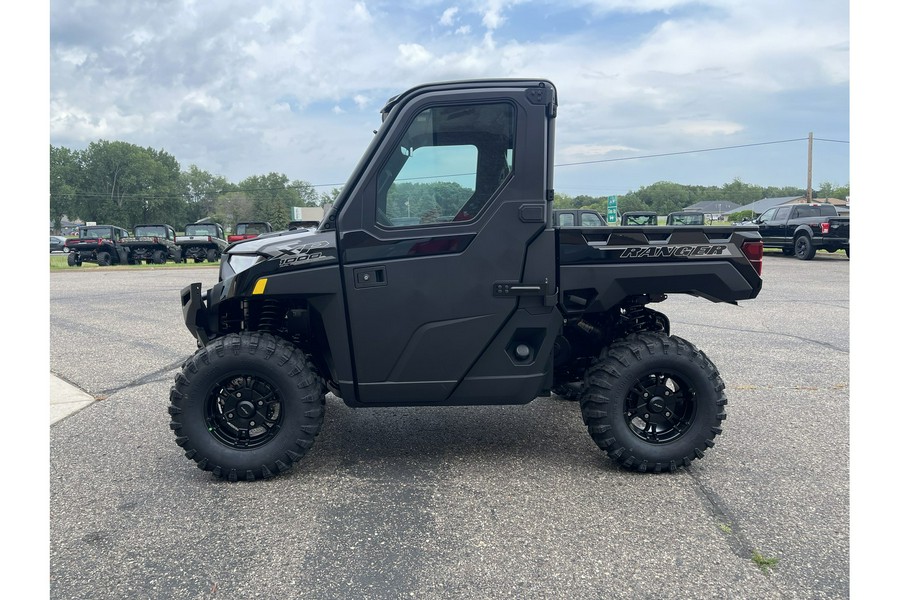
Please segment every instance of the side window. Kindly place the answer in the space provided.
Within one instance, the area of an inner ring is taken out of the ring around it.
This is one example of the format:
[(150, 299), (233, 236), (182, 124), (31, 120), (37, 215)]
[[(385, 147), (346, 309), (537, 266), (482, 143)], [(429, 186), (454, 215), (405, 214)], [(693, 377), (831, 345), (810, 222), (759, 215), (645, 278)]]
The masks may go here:
[(377, 174), (376, 222), (380, 226), (394, 228), (453, 222), (466, 222), (475, 218), (505, 181), (512, 170), (515, 109), (511, 103), (495, 103), (470, 105), (433, 107), (419, 112)]
[(582, 213), (582, 226), (587, 227), (599, 227), (604, 225), (598, 216), (591, 213)]
[(768, 210), (761, 215), (758, 219), (759, 223), (765, 223), (771, 221), (775, 215), (776, 209), (773, 208)]
[(559, 226), (564, 227), (570, 227), (575, 225), (575, 221), (573, 213), (558, 213), (558, 222)]
[(791, 209), (790, 207), (778, 208), (775, 218), (778, 221), (787, 220)]

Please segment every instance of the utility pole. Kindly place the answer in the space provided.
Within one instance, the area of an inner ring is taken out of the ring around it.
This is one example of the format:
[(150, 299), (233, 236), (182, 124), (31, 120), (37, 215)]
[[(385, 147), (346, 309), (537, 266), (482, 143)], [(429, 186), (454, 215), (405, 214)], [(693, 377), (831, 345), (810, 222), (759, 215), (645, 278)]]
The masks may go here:
[(807, 195), (806, 202), (811, 204), (812, 200), (812, 165), (813, 137), (813, 132), (809, 132), (808, 143), (808, 165), (807, 188)]

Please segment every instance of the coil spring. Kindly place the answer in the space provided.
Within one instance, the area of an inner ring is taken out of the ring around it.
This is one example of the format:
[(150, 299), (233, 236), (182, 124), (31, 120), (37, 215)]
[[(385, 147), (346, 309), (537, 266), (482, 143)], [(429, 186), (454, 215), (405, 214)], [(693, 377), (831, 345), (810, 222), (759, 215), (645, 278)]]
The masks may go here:
[(274, 300), (265, 300), (260, 308), (259, 323), (259, 330), (264, 331), (274, 331), (278, 329), (278, 321), (281, 313), (278, 306), (278, 302)]

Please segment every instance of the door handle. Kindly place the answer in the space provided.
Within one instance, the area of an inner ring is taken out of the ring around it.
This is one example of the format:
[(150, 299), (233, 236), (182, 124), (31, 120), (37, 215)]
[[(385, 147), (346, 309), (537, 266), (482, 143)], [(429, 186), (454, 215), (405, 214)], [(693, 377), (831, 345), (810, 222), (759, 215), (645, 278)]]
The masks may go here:
[(383, 286), (387, 285), (386, 270), (384, 266), (377, 267), (365, 267), (354, 269), (354, 281), (356, 289), (362, 288)]
[(493, 285), (493, 295), (499, 297), (522, 296), (547, 296), (549, 287), (548, 282), (534, 283), (528, 283), (512, 281), (510, 282), (495, 282)]

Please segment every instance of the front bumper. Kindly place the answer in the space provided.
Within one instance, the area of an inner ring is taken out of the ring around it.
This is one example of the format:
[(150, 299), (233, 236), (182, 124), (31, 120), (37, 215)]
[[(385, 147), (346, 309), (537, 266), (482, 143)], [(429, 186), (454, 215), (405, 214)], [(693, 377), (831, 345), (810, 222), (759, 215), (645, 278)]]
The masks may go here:
[(209, 314), (201, 290), (202, 284), (198, 282), (185, 287), (181, 291), (181, 298), (183, 317), (186, 325), (189, 331), (197, 340), (199, 345), (203, 346), (207, 344), (209, 340), (208, 330), (209, 322)]

